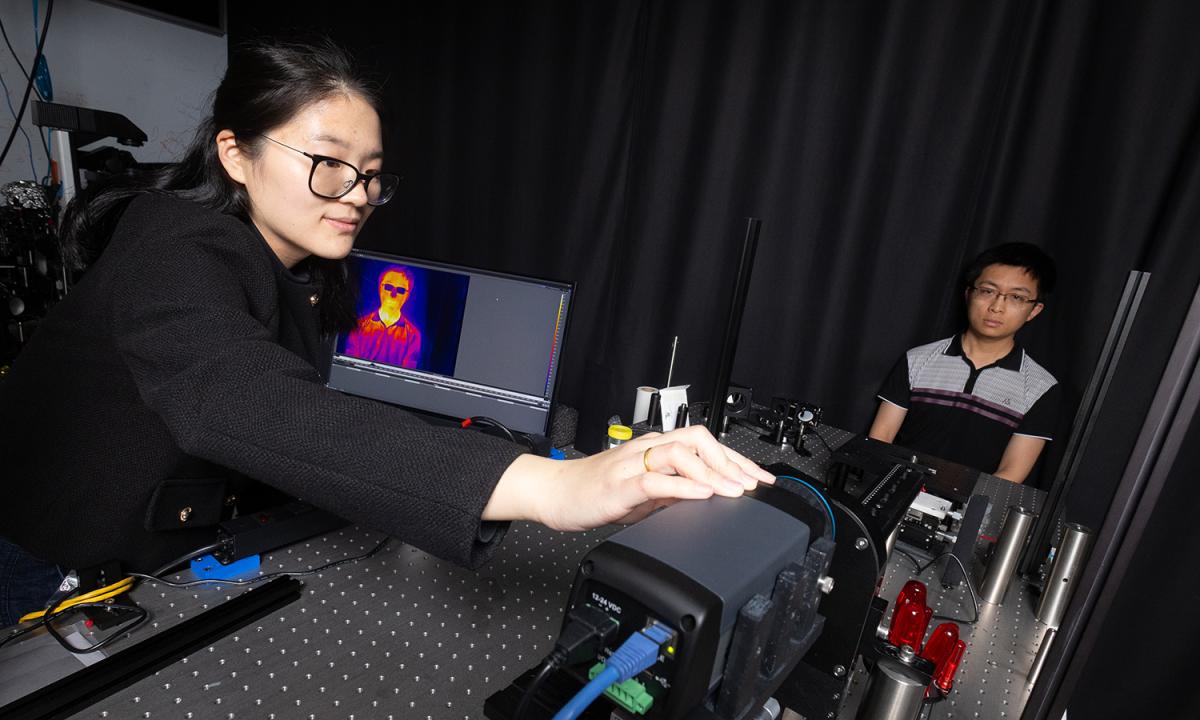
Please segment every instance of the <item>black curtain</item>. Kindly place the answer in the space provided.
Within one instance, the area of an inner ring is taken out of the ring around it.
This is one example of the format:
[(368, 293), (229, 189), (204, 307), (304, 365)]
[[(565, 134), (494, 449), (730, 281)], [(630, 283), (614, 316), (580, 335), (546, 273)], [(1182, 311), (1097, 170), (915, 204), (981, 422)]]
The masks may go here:
[(1102, 598), (1103, 616), (1099, 619), (1094, 643), (1085, 653), (1067, 660), (1078, 675), (1077, 684), (1067, 690), (1061, 706), (1069, 706), (1072, 718), (1200, 718), (1200, 691), (1185, 670), (1194, 663), (1196, 626), (1194, 616), (1185, 610), (1200, 604), (1200, 576), (1194, 570), (1194, 559), (1200, 555), (1200, 533), (1195, 532), (1196, 480), (1200, 475), (1200, 415), (1180, 423), (1187, 431), (1181, 449), (1157, 497), (1119, 587), (1111, 598)]
[(878, 381), (905, 348), (951, 333), (961, 320), (960, 264), (984, 247), (1006, 240), (1036, 241), (1059, 259), (1062, 289), (1023, 338), (1035, 357), (1060, 377), (1069, 398), (1078, 398), (1094, 364), (1127, 271), (1155, 270), (1155, 282), (1180, 282), (1180, 269), (1196, 267), (1194, 250), (1166, 242), (1172, 208), (1196, 201), (1182, 194), (1182, 181), (1193, 168), (1200, 90), (1200, 45), (1191, 41), (1200, 8), (1192, 2), (852, 2), (624, 0), (573, 2), (495, 2), (397, 3), (399, 22), (372, 22), (377, 4), (307, 5), (231, 4), (231, 41), (294, 30), (321, 30), (356, 48), (386, 75), (392, 114), (387, 137), (388, 163), (406, 177), (399, 197), (364, 230), (364, 247), (580, 282), (580, 290), (566, 355), (561, 400), (583, 410), (582, 446), (599, 437), (599, 421), (613, 413), (630, 414), (634, 386), (665, 383), (671, 337), (681, 337), (675, 380), (693, 383), (693, 398), (709, 398), (744, 216), (761, 217), (764, 225), (733, 375), (763, 398), (781, 394), (824, 405), (828, 422), (862, 431), (873, 414)]
[[(1013, 0), (1006, 2), (831, 0), (638, 0), (391, 3), (383, 23), (379, 3), (230, 3), (231, 43), (266, 33), (321, 30), (358, 50), (388, 77), (387, 163), (405, 176), (399, 197), (368, 224), (360, 243), (369, 248), (579, 282), (560, 400), (582, 409), (581, 448), (598, 445), (602, 419), (615, 412), (628, 418), (636, 385), (665, 383), (671, 337), (681, 338), (674, 379), (692, 384), (694, 399), (709, 399), (745, 216), (762, 218), (762, 233), (733, 375), (762, 401), (776, 394), (822, 404), (827, 421), (856, 431), (867, 428), (881, 377), (907, 347), (948, 335), (961, 325), (960, 265), (986, 246), (1017, 239), (1042, 245), (1059, 260), (1060, 289), (1021, 340), (1076, 401), (1089, 380), (1129, 270), (1152, 271), (1142, 323), (1126, 351), (1145, 363), (1123, 362), (1102, 447), (1094, 448), (1072, 495), (1073, 519), (1099, 525), (1200, 274), (1200, 6), (1187, 0)], [(1047, 478), (1061, 453), (1073, 416), (1069, 403), (1047, 458)]]

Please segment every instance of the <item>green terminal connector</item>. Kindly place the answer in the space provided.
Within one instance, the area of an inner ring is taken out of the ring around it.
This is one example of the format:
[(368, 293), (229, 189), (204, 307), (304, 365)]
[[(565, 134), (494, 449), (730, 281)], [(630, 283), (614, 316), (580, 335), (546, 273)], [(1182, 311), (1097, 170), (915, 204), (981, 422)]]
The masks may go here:
[[(652, 705), (654, 698), (648, 692), (643, 684), (634, 677), (621, 683), (615, 684), (605, 690), (605, 695), (627, 710), (640, 715), (644, 715)], [(589, 680), (594, 679), (604, 668), (604, 663), (598, 663), (591, 667), (588, 674)]]

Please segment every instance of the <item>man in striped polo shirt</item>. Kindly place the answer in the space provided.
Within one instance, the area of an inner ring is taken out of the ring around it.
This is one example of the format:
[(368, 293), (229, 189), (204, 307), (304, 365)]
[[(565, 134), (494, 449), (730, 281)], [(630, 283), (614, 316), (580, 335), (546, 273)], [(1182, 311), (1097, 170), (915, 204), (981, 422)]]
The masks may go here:
[(879, 392), (880, 405), (869, 433), (871, 437), (967, 465), (1017, 483), (1024, 482), (1054, 430), (1061, 391), (1053, 375), (1035, 362), (1014, 339), (1018, 330), (1044, 310), (1044, 301), (1054, 286), (1055, 263), (1039, 248), (1029, 243), (1009, 243), (986, 250), (969, 265), (965, 273), (968, 326), (961, 334), (910, 349), (895, 365)]

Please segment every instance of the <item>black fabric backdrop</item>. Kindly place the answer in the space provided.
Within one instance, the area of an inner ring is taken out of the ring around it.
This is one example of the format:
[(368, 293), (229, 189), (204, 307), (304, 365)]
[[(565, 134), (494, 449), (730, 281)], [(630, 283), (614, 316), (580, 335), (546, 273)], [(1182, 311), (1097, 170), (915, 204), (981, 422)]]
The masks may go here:
[(1195, 3), (1035, 2), (984, 3), (549, 1), (505, 3), (394, 3), (399, 21), (373, 22), (378, 4), (293, 6), (238, 2), (230, 8), (231, 41), (294, 29), (321, 29), (357, 48), (386, 75), (390, 102), (387, 162), (406, 177), (399, 195), (364, 231), (361, 246), (580, 282), (567, 352), (561, 399), (584, 410), (584, 445), (610, 413), (630, 414), (634, 386), (665, 383), (671, 336), (681, 337), (675, 377), (694, 386), (693, 397), (709, 398), (744, 216), (761, 217), (763, 230), (733, 375), (763, 398), (781, 394), (823, 404), (829, 422), (860, 431), (870, 421), (878, 381), (906, 347), (951, 333), (959, 323), (962, 292), (954, 281), (962, 262), (987, 245), (1017, 239), (1040, 243), (1059, 259), (1063, 281), (1047, 312), (1027, 329), (1023, 340), (1076, 399), (1088, 380), (1127, 272), (1134, 267), (1171, 273), (1196, 266), (1194, 250), (1169, 244), (1169, 209), (1183, 202), (1182, 180), (1193, 166), (1200, 95), (1200, 46), (1191, 41), (1200, 13)]
[[(389, 2), (385, 22), (381, 3), (229, 4), (231, 41), (294, 30), (321, 30), (356, 48), (388, 76), (387, 164), (405, 176), (399, 196), (363, 231), (362, 247), (579, 282), (560, 399), (582, 409), (581, 447), (597, 444), (603, 417), (630, 414), (635, 385), (664, 383), (672, 335), (681, 338), (676, 381), (693, 383), (693, 398), (709, 399), (744, 216), (758, 216), (764, 223), (733, 375), (763, 399), (782, 394), (824, 405), (828, 423), (864, 431), (881, 377), (906, 347), (952, 333), (961, 321), (961, 289), (955, 281), (962, 262), (989, 245), (1013, 239), (1039, 243), (1060, 261), (1060, 291), (1022, 337), (1032, 354), (1059, 377), (1070, 401), (1077, 401), (1090, 377), (1128, 271), (1139, 268), (1154, 273), (1145, 307), (1154, 322), (1134, 335), (1129, 352), (1145, 364), (1125, 364), (1112, 414), (1129, 427), (1110, 435), (1071, 497), (1077, 519), (1098, 524), (1200, 273), (1200, 2), (1014, 0), (994, 3), (754, 0), (653, 0), (465, 2)], [(1065, 442), (1048, 453), (1048, 477)], [(1074, 403), (1060, 423), (1065, 441)]]

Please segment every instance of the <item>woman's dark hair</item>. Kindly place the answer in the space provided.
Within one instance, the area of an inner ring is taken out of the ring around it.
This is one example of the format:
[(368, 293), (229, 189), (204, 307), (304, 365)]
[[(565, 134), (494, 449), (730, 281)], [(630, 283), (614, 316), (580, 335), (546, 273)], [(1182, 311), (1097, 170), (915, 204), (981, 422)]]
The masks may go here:
[(967, 265), (963, 273), (963, 280), (966, 287), (972, 287), (986, 268), (991, 265), (998, 264), (1022, 268), (1038, 282), (1037, 295), (1039, 300), (1043, 300), (1051, 294), (1055, 286), (1056, 276), (1055, 263), (1045, 252), (1035, 245), (1022, 242), (1014, 242), (995, 246), (984, 251)]
[[(231, 54), (227, 70), (213, 98), (211, 115), (199, 126), (181, 161), (155, 170), (115, 177), (93, 184), (69, 204), (62, 217), (60, 233), (64, 259), (73, 269), (82, 269), (99, 257), (110, 238), (118, 220), (130, 200), (141, 193), (164, 193), (187, 199), (219, 212), (249, 221), (249, 199), (243, 186), (228, 177), (218, 158), (215, 137), (220, 130), (231, 130), (238, 139), (241, 152), (253, 156), (262, 145), (261, 135), (283, 124), (310, 105), (337, 94), (359, 96), (382, 115), (382, 100), (379, 86), (360, 71), (349, 53), (326, 38), (310, 41), (258, 41), (236, 47)], [(323, 330), (330, 331), (347, 328), (355, 322), (343, 260), (308, 259), (308, 270), (323, 286), (327, 302), (321, 303)]]

